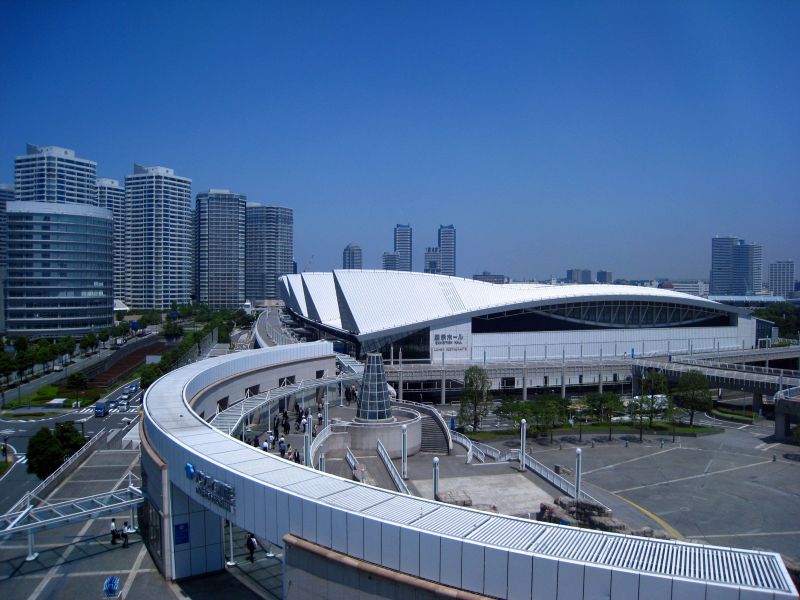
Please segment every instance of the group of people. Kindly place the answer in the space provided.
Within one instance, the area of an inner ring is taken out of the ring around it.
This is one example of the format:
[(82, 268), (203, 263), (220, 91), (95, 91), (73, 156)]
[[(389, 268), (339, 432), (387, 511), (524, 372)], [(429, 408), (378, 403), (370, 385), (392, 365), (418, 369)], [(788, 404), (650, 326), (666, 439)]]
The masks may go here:
[[(274, 433), (270, 431), (265, 439), (261, 443), (260, 448), (265, 452), (269, 452), (275, 450), (276, 446), (281, 458), (288, 458), (299, 464), (302, 463), (301, 457), (298, 449), (292, 449), (291, 444), (286, 442), (285, 437), (281, 436), (277, 441)], [(257, 447), (259, 447), (259, 441), (256, 437), (253, 444)]]
[(122, 547), (127, 549), (129, 541), (129, 535), (130, 529), (127, 521), (124, 521), (122, 529), (118, 529), (115, 519), (113, 517), (110, 524), (111, 542), (112, 545), (116, 545), (118, 540), (121, 539), (123, 543)]
[(358, 407), (358, 395), (359, 397), (358, 391), (355, 385), (345, 386), (345, 400), (348, 407), (352, 401), (355, 401)]

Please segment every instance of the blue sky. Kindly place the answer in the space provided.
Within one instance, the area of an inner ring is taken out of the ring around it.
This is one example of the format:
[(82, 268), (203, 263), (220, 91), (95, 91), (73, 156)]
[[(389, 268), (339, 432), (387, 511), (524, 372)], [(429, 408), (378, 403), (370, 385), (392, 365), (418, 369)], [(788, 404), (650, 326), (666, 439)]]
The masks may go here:
[(13, 160), (29, 143), (73, 147), (79, 156), (98, 161), (98, 175), (123, 179), (135, 162), (168, 166), (193, 179), (194, 193), (218, 186), (244, 192), (252, 200), (295, 208), (295, 253), (300, 269), (323, 270), (341, 266), (341, 249), (352, 240), (363, 247), (366, 266), (379, 267), (381, 252), (391, 249), (393, 225), (408, 222), (414, 227), (414, 267), (421, 270), (423, 247), (435, 244), (438, 225), (454, 223), (458, 232), (458, 275), (490, 270), (519, 278), (561, 276), (570, 267), (611, 270), (616, 277), (708, 277), (712, 235), (734, 235), (763, 243), (765, 261), (800, 258), (800, 3), (794, 2), (251, 2), (5, 2), (0, 3), (0, 183), (13, 181)]

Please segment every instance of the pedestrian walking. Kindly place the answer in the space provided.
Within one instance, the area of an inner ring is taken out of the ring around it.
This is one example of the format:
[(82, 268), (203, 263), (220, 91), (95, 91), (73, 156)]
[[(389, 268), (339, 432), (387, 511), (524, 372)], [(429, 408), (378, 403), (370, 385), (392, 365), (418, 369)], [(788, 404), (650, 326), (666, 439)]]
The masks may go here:
[(317, 423), (320, 427), (323, 423), (323, 414), (320, 410), (317, 415)]
[(301, 462), (300, 458), (300, 454), (298, 450), (296, 448), (293, 455), (294, 462), (300, 464)]
[(301, 425), (302, 431), (305, 435), (306, 432), (307, 424), (308, 422), (306, 418), (304, 416), (301, 421)]
[(265, 452), (268, 452), (269, 450), (269, 446), (267, 440), (265, 439), (262, 443), (261, 449)]
[(127, 548), (128, 547), (129, 535), (129, 529), (128, 522), (124, 521), (123, 527), (121, 531), (121, 535), (123, 542), (123, 548)]
[(271, 432), (270, 431), (268, 438), (268, 446), (270, 450), (274, 449), (275, 435)]
[(281, 458), (285, 458), (286, 449), (286, 445), (285, 440), (282, 436), (279, 441), (279, 442), (278, 446)]
[(249, 553), (249, 560), (252, 564), (254, 561), (254, 553), (258, 547), (257, 541), (255, 537), (252, 533), (248, 533), (246, 541), (246, 547)]
[(110, 526), (111, 540), (111, 545), (116, 545), (119, 534), (117, 527), (116, 522), (114, 518), (112, 518)]

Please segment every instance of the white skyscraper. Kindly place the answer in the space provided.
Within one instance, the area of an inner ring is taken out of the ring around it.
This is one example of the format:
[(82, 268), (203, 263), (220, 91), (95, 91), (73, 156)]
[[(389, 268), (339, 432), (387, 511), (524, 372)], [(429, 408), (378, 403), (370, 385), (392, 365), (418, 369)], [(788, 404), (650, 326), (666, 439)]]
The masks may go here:
[(762, 277), (762, 248), (759, 244), (749, 243), (742, 239), (731, 237), (714, 237), (712, 241), (712, 258), (710, 288), (710, 295), (714, 296), (725, 295), (750, 295), (760, 293), (763, 286)]
[(118, 180), (105, 178), (97, 178), (97, 185), (98, 205), (111, 211), (113, 218), (113, 276), (114, 294), (116, 298), (122, 299), (124, 294), (125, 278), (125, 193)]
[(438, 245), (440, 256), (440, 273), (444, 275), (456, 276), (456, 228), (452, 225), (440, 225), (438, 232)]
[(215, 309), (241, 307), (245, 299), (245, 290), (246, 196), (221, 189), (212, 189), (205, 193), (198, 194), (196, 198), (195, 217), (195, 247), (197, 287), (196, 297), (198, 302), (206, 304)]
[(112, 215), (109, 210), (97, 206), (96, 162), (76, 157), (73, 150), (54, 146), (42, 147), (28, 145), (26, 155), (15, 158), (15, 200), (6, 204), (8, 269), (5, 285), (5, 325), (8, 336), (53, 337), (84, 335), (113, 325), (113, 266)]
[(413, 271), (413, 232), (410, 225), (398, 224), (394, 230), (394, 251), (398, 256), (396, 270), (405, 271)]
[(15, 201), (27, 201), (97, 205), (96, 176), (96, 162), (76, 157), (74, 150), (55, 146), (39, 147), (28, 143), (26, 155), (15, 157)]
[(771, 294), (775, 296), (782, 296), (785, 298), (790, 298), (794, 291), (794, 261), (788, 260), (784, 261), (778, 261), (769, 265), (768, 282), (768, 288)]
[(168, 309), (173, 301), (179, 304), (190, 303), (192, 287), (192, 248), (191, 179), (175, 175), (173, 170), (165, 167), (145, 167), (134, 163), (134, 173), (125, 177), (126, 277), (125, 300), (132, 307), (143, 309)]

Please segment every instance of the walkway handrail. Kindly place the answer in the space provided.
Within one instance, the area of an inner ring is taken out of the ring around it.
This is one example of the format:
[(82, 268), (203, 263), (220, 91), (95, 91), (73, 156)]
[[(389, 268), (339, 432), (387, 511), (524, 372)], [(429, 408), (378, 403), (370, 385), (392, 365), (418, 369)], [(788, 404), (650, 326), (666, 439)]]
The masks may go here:
[(395, 486), (399, 492), (410, 495), (410, 491), (397, 470), (384, 446), (379, 439), (377, 442), (377, 451), (392, 479)]
[[(557, 474), (553, 471), (527, 453), (525, 455), (525, 466), (532, 471), (547, 481), (552, 485), (568, 495), (575, 498), (575, 485), (563, 477)], [(593, 502), (609, 510), (609, 508), (582, 489), (580, 493), (580, 499)], [(519, 449), (515, 452), (519, 453)]]
[(358, 460), (352, 453), (351, 448), (347, 447), (345, 457), (347, 462), (351, 469), (355, 472), (359, 464)]
[[(34, 497), (40, 496), (42, 491), (56, 479), (68, 468), (77, 461), (83, 460), (84, 455), (100, 441), (106, 432), (106, 428), (102, 428), (88, 441), (77, 451), (71, 456), (55, 471), (31, 490), (27, 493)], [(26, 494), (5, 513), (8, 514), (24, 510), (27, 499)]]
[(420, 412), (432, 417), (444, 434), (447, 444), (448, 454), (452, 451), (453, 441), (450, 430), (448, 426), (441, 415), (438, 410), (429, 405), (421, 403), (405, 400), (401, 400), (397, 399), (392, 401), (399, 404), (411, 406)]
[(486, 455), (490, 456), (490, 457), (496, 461), (500, 461), (501, 454), (498, 449), (488, 445), (472, 440), (472, 445), (475, 450), (481, 452), (484, 456), (484, 460)]
[(313, 466), (318, 465), (317, 454), (325, 442), (333, 432), (331, 423), (316, 434), (310, 446), (311, 465)]
[(733, 363), (719, 362), (713, 359), (700, 359), (680, 358), (682, 359), (672, 361), (681, 363), (706, 367), (747, 372), (789, 377), (793, 378), (800, 376), (800, 371), (789, 369), (770, 368), (737, 363)]
[[(461, 433), (455, 431), (451, 431), (451, 435), (454, 442), (464, 447), (467, 451), (467, 455), (466, 462), (467, 464), (471, 463), (475, 450), (472, 441)], [(485, 455), (478, 449), (478, 457), (480, 462), (484, 462)]]

